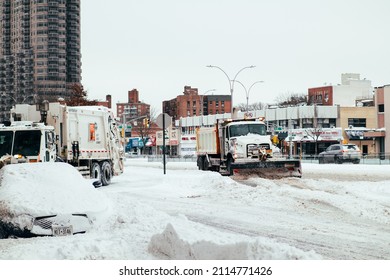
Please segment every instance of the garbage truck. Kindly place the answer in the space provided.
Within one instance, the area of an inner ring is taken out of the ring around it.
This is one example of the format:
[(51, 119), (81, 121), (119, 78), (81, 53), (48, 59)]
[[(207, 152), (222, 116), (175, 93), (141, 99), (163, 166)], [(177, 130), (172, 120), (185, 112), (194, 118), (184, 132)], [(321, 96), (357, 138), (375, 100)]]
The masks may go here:
[(124, 152), (118, 127), (113, 114), (108, 108), (101, 106), (86, 106), (74, 107), (63, 105), (59, 103), (50, 103), (47, 112), (35, 111), (35, 106), (24, 104), (18, 104), (11, 111), (11, 124), (0, 126), (0, 165), (25, 162), (39, 162), (64, 161), (74, 166), (86, 177), (97, 179), (104, 186), (110, 184), (112, 176), (123, 174), (123, 164)]
[(253, 118), (251, 119), (233, 119), (218, 121), (213, 127), (201, 127), (196, 130), (197, 140), (197, 165), (200, 170), (209, 170), (219, 172), (223, 175), (232, 176), (258, 176), (267, 178), (302, 177), (301, 161), (298, 159), (291, 159), (280, 154), (278, 148), (274, 146), (271, 140), (271, 135), (268, 135), (265, 122), (263, 118)]

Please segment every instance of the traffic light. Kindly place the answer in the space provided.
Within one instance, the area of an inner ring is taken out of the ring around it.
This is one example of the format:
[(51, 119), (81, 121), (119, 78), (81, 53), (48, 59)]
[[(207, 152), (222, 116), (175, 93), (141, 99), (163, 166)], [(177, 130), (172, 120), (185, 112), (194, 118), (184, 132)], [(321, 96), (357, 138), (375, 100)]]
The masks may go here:
[(120, 133), (121, 137), (124, 138), (125, 136), (125, 130), (124, 125), (120, 125), (118, 126)]
[(150, 124), (149, 125), (150, 120), (148, 118), (144, 118), (143, 121), (143, 123), (144, 127), (149, 128)]

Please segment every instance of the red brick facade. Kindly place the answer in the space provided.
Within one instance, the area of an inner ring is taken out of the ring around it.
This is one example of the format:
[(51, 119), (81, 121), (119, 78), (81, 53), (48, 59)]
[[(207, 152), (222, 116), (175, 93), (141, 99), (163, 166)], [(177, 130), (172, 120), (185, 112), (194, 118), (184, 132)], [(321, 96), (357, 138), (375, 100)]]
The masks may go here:
[(180, 95), (173, 99), (167, 101), (163, 101), (163, 112), (168, 114), (168, 115), (172, 116), (173, 120), (177, 120), (183, 117), (196, 116), (212, 114), (216, 114), (229, 113), (231, 110), (231, 99), (230, 95), (198, 95), (198, 88), (193, 88), (185, 85), (183, 95)]
[(318, 104), (321, 105), (333, 105), (333, 87), (331, 86), (323, 86), (325, 87), (309, 88), (308, 91), (308, 105)]

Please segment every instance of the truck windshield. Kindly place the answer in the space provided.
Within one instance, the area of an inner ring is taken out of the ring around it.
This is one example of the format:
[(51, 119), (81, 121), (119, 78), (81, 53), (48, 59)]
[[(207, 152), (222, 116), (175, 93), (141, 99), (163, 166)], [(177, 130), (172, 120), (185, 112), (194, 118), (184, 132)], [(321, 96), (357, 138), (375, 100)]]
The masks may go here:
[(251, 123), (252, 124), (243, 124), (231, 125), (230, 128), (230, 137), (244, 136), (250, 134), (266, 135), (266, 132), (265, 125), (260, 123), (259, 124), (255, 124)]
[(18, 154), (20, 154), (24, 156), (38, 156), (40, 149), (41, 135), (41, 131), (37, 130), (31, 130), (27, 131), (16, 131), (15, 134), (14, 146), (13, 151), (13, 155)]
[(11, 131), (0, 131), (0, 157), (9, 154), (7, 155), (11, 155), (12, 144), (13, 140), (13, 132)]

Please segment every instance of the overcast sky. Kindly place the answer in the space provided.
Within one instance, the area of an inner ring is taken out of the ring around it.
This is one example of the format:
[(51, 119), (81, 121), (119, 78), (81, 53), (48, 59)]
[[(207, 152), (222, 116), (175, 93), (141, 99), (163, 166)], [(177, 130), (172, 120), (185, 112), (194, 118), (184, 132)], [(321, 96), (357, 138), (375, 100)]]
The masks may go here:
[[(81, 13), (82, 82), (90, 98), (104, 100), (106, 94), (112, 94), (114, 103), (127, 101), (127, 92), (135, 88), (139, 90), (141, 100), (161, 112), (163, 100), (168, 100), (182, 94), (185, 85), (198, 88), (200, 95), (211, 89), (216, 89), (215, 94), (229, 94), (229, 82), (223, 72), (215, 68), (207, 68), (206, 65), (216, 65), (223, 69), (231, 79), (245, 66), (255, 65), (255, 68), (242, 71), (237, 77), (248, 89), (255, 81), (264, 81), (253, 86), (249, 96), (249, 103), (260, 102), (273, 103), (278, 96), (293, 93), (307, 93), (307, 88), (340, 83), (340, 73), (360, 73), (362, 78), (371, 79), (373, 87), (390, 83), (390, 1), (386, 0), (219, 0), (81, 0)], [(233, 100), (235, 104), (246, 102), (246, 95), (241, 85), (235, 83)]]

